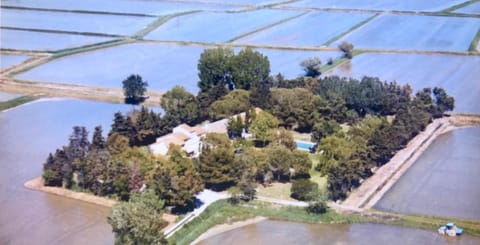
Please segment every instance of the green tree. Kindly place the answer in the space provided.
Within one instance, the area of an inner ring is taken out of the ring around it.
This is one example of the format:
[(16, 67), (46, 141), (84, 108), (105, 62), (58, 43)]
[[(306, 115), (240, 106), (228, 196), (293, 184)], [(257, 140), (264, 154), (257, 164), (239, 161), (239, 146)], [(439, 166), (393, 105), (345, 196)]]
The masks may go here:
[(271, 89), (272, 95), (272, 114), (279, 119), (281, 125), (288, 129), (293, 129), (304, 132), (309, 132), (318, 118), (319, 116), (319, 109), (324, 106), (324, 102), (321, 97), (304, 88), (296, 88), (292, 89), (280, 88)]
[(133, 141), (132, 145), (137, 146), (143, 146), (151, 144), (155, 142), (157, 135), (155, 127), (156, 121), (155, 114), (148, 111), (147, 107), (142, 106), (141, 110), (135, 118), (134, 123), (134, 127), (135, 137), (133, 138), (134, 142)]
[(293, 168), (295, 161), (294, 155), (292, 153), (289, 149), (282, 145), (274, 145), (267, 148), (268, 157), (269, 169), (273, 175), (273, 178), (278, 181), (289, 180), (294, 171)]
[(227, 134), (228, 134), (230, 138), (240, 138), (245, 127), (240, 116), (237, 116), (229, 118), (227, 128)]
[(148, 190), (141, 193), (134, 193), (129, 202), (120, 202), (113, 206), (111, 213), (107, 220), (112, 227), (113, 231), (115, 234), (115, 244), (129, 245), (146, 244), (168, 244), (161, 231), (168, 223), (162, 219), (164, 203), (157, 197), (153, 191)]
[(127, 137), (128, 140), (130, 145), (134, 145), (136, 141), (136, 138), (137, 132), (136, 132), (134, 124), (132, 120), (129, 116), (123, 116), (120, 112), (116, 112), (114, 116), (113, 124), (111, 125), (111, 129), (109, 133), (109, 138), (113, 133)]
[(100, 125), (95, 127), (94, 132), (92, 138), (92, 142), (90, 145), (90, 150), (106, 149), (106, 145), (105, 138), (103, 137), (103, 133), (102, 126), (101, 127)]
[(212, 133), (207, 135), (202, 141), (202, 150), (199, 159), (199, 172), (206, 185), (206, 187), (215, 190), (224, 190), (230, 187), (236, 183), (235, 173), (233, 163), (234, 165), (234, 150), (228, 137), (223, 134)]
[(261, 82), (267, 80), (270, 72), (270, 63), (267, 57), (263, 55), (259, 52), (255, 51), (250, 48), (246, 48), (233, 57), (231, 66), (232, 72), (232, 78), (235, 88), (249, 90), (256, 87)]
[(125, 99), (125, 103), (134, 105), (143, 102), (145, 99), (144, 95), (147, 90), (148, 84), (147, 82), (143, 80), (141, 76), (137, 74), (132, 74), (126, 79), (122, 81)]
[(215, 87), (218, 86), (233, 88), (233, 84), (231, 78), (232, 73), (231, 68), (231, 63), (234, 56), (233, 50), (229, 48), (217, 47), (219, 48), (207, 49), (201, 54), (197, 67), (199, 74), (200, 81), (198, 82), (198, 86), (201, 92), (206, 92)]
[(283, 128), (282, 128), (275, 130), (272, 134), (270, 138), (270, 143), (273, 144), (279, 145), (283, 145), (292, 151), (296, 149), (297, 147), (295, 140), (294, 140), (292, 132), (289, 131)]
[(251, 126), (250, 126), (249, 130), (257, 140), (261, 141), (263, 144), (263, 146), (265, 146), (267, 141), (270, 137), (271, 136), (273, 131), (278, 127), (278, 121), (274, 116), (267, 112), (263, 111), (258, 114), (252, 122)]
[(203, 189), (203, 184), (200, 176), (196, 170), (191, 159), (184, 155), (180, 147), (172, 147), (169, 151), (169, 156), (168, 160), (161, 162), (155, 171), (152, 180), (151, 186), (159, 197), (166, 202), (166, 205), (175, 207), (181, 209), (187, 209), (193, 207), (195, 196), (197, 194)]
[(332, 120), (326, 120), (322, 119), (315, 123), (315, 124), (312, 130), (312, 136), (311, 134), (312, 141), (317, 142), (318, 142), (323, 138), (330, 135), (334, 134), (342, 129), (341, 128), (340, 126), (336, 121)]
[(317, 77), (321, 75), (321, 70), (322, 64), (321, 60), (317, 57), (313, 57), (303, 60), (300, 64), (300, 66), (303, 67), (303, 68), (305, 72), (305, 76), (312, 77)]
[(170, 114), (176, 118), (179, 124), (184, 123), (190, 124), (194, 124), (198, 121), (199, 115), (199, 107), (198, 102), (196, 97), (187, 91), (184, 87), (180, 86), (176, 86), (170, 90), (162, 96), (161, 101), (161, 107), (165, 110), (166, 114)]
[(310, 178), (310, 174), (309, 173), (312, 168), (313, 163), (309, 157), (308, 153), (304, 151), (294, 150), (293, 153), (293, 158), (292, 167), (294, 170), (294, 175), (293, 177), (297, 179), (300, 178)]
[(353, 53), (354, 45), (348, 42), (344, 41), (339, 45), (339, 49), (343, 52), (344, 52), (344, 57), (349, 58), (347, 59), (352, 59), (353, 57)]
[(47, 186), (62, 186), (63, 177), (62, 172), (62, 167), (61, 163), (58, 162), (51, 153), (50, 153), (46, 161), (43, 166), (43, 174), (42, 176), (44, 180), (44, 185)]
[(435, 87), (433, 90), (433, 95), (434, 93), (437, 109), (436, 117), (441, 117), (445, 111), (451, 111), (454, 109), (455, 99), (447, 94), (445, 90), (443, 88)]
[(229, 117), (236, 114), (247, 111), (250, 107), (249, 96), (250, 94), (247, 90), (238, 89), (230, 92), (222, 98), (212, 103), (208, 110), (209, 112), (210, 118), (216, 120)]
[(250, 103), (252, 106), (262, 108), (267, 110), (271, 108), (271, 94), (270, 89), (272, 86), (272, 82), (268, 79), (259, 83), (258, 83), (256, 87), (251, 89), (250, 98)]

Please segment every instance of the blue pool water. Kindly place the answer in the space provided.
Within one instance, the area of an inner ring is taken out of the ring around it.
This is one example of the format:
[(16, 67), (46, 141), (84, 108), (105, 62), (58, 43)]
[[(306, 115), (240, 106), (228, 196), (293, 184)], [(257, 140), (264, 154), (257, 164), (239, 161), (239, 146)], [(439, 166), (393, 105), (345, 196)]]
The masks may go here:
[(311, 142), (301, 141), (296, 141), (298, 151), (299, 150), (309, 151), (311, 149), (309, 148), (315, 145), (315, 144)]

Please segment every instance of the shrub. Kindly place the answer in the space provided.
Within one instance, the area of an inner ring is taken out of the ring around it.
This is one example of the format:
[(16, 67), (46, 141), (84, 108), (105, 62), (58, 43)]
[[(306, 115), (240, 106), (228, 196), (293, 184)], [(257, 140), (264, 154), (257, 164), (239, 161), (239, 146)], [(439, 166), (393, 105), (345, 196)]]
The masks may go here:
[(319, 194), (319, 189), (318, 184), (309, 180), (305, 179), (300, 179), (292, 182), (291, 193), (291, 197), (298, 200), (305, 201), (310, 201), (315, 199)]
[(326, 213), (328, 207), (326, 203), (323, 201), (318, 201), (308, 204), (310, 205), (306, 207), (307, 212), (311, 213), (320, 214)]

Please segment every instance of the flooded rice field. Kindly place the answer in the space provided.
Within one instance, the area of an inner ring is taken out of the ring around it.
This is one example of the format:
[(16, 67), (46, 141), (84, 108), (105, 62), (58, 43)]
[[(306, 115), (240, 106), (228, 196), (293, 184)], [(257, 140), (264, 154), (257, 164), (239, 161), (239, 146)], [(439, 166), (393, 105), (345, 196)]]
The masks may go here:
[(170, 20), (145, 37), (147, 39), (167, 41), (182, 41), (205, 42), (217, 43), (222, 42), (226, 42), (240, 36), (267, 26), (302, 13), (299, 11), (285, 11), (266, 9), (252, 11), (235, 13), (203, 12), (176, 17)]
[(27, 55), (21, 55), (5, 54), (1, 54), (0, 52), (0, 69), (2, 69), (2, 70), (11, 66), (21, 63), (31, 57)]
[[(325, 12), (313, 12), (289, 21), (283, 24), (275, 26), (266, 30), (258, 32), (235, 41), (235, 43), (245, 44), (266, 45), (302, 46), (321, 46), (331, 39), (347, 31), (357, 24), (374, 15), (372, 14), (345, 13)], [(317, 31), (312, 34), (312, 29), (313, 25)]]
[(0, 162), (0, 220), (0, 244), (113, 244), (113, 234), (105, 219), (109, 212), (108, 208), (79, 201), (60, 197), (24, 188), (23, 183), (28, 180), (41, 175), (42, 164), (50, 152), (67, 143), (73, 125), (84, 125), (91, 133), (96, 125), (102, 125), (105, 134), (109, 131), (114, 113), (118, 111), (126, 112), (133, 107), (126, 105), (98, 103), (76, 100), (45, 100), (25, 105), (0, 113)]
[(112, 38), (78, 35), (63, 34), (39, 32), (23, 31), (14, 30), (0, 29), (0, 41), (2, 49), (28, 50), (45, 51), (52, 51), (78, 47), (81, 46), (104, 42), (112, 40)]
[(467, 236), (457, 237), (446, 237), (438, 235), (435, 231), (430, 231), (375, 224), (354, 224), (350, 225), (336, 224), (309, 224), (267, 220), (259, 223), (250, 225), (220, 234), (199, 242), (198, 245), (219, 245), (223, 244), (236, 245), (241, 245), (245, 244), (254, 245), (269, 244), (284, 245), (291, 244), (320, 245), (343, 244), (368, 244), (377, 245), (392, 244), (405, 245), (434, 244), (441, 245), (446, 244), (469, 245), (479, 244), (480, 238), (476, 238)]
[(458, 13), (473, 14), (480, 14), (480, 2), (474, 2), (462, 8), (455, 10), (454, 12)]
[(31, 11), (8, 9), (2, 9), (1, 24), (4, 27), (9, 27), (38, 30), (45, 30), (68, 31), (80, 33), (84, 32), (108, 34), (119, 35), (132, 35), (136, 32), (155, 20), (155, 18), (149, 17), (126, 16), (114, 15), (90, 14), (83, 14), (59, 12), (35, 11)]
[(378, 76), (380, 79), (388, 81), (396, 81), (401, 84), (409, 84), (415, 89), (420, 89), (426, 87), (442, 86), (447, 92), (455, 97), (455, 111), (459, 112), (474, 113), (480, 113), (480, 79), (480, 56), (442, 55), (402, 54), (376, 54), (370, 53), (368, 54), (361, 54), (350, 61), (339, 66), (327, 73), (342, 76), (360, 78), (365, 75), (372, 76)]
[(218, 5), (196, 3), (182, 2), (153, 1), (149, 0), (102, 0), (100, 5), (98, 0), (84, 0), (80, 1), (76, 0), (64, 0), (60, 1), (50, 0), (1, 0), (2, 5), (6, 6), (30, 8), (52, 9), (101, 12), (121, 13), (140, 14), (163, 15), (200, 10), (214, 10), (218, 11), (223, 10), (237, 10), (242, 9), (242, 7), (236, 6)]
[(374, 207), (381, 210), (415, 214), (422, 214), (476, 220), (480, 220), (480, 178), (480, 127), (474, 127), (455, 130), (439, 136), (400, 179)]
[[(58, 59), (35, 68), (15, 77), (20, 79), (49, 82), (69, 83), (107, 87), (120, 87), (124, 78), (133, 73), (139, 74), (149, 82), (149, 89), (160, 91), (166, 91), (177, 85), (181, 85), (191, 92), (197, 92), (198, 73), (197, 64), (204, 47), (194, 46), (188, 46), (166, 45), (146, 43), (138, 43), (114, 47), (93, 52), (79, 54)], [(317, 56), (324, 60), (339, 57), (339, 52), (303, 51), (264, 49), (259, 50), (271, 60), (271, 70), (273, 75), (280, 72), (290, 79), (302, 74), (302, 69), (299, 64), (303, 60), (310, 57)]]
[(345, 36), (332, 46), (335, 47), (341, 42), (346, 41), (354, 43), (356, 48), (373, 49), (412, 50), (443, 51), (467, 51), (472, 41), (480, 27), (480, 18), (450, 17), (410, 15), (383, 14), (368, 23)]
[(340, 1), (336, 0), (324, 0), (320, 1), (316, 0), (306, 0), (302, 1), (298, 1), (288, 5), (289, 6), (306, 7), (325, 8), (342, 9), (387, 10), (410, 11), (439, 11), (464, 2), (466, 0), (426, 0), (422, 1), (414, 0), (404, 0), (400, 1), (396, 0), (384, 0), (380, 1), (376, 0), (344, 0)]

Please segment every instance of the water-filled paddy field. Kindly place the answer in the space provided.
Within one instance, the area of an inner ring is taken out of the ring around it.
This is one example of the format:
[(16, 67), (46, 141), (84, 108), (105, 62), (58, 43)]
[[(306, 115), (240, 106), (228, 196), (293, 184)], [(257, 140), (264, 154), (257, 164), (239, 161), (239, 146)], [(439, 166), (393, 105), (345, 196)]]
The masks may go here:
[(100, 12), (126, 13), (135, 14), (164, 15), (199, 10), (214, 10), (218, 11), (227, 10), (237, 10), (243, 8), (239, 7), (222, 5), (205, 4), (180, 2), (168, 2), (145, 0), (102, 0), (100, 4), (98, 0), (84, 0), (80, 1), (76, 0), (64, 0), (60, 1), (50, 0), (1, 0), (2, 5), (7, 6), (49, 9), (70, 10)]
[(1, 26), (6, 27), (10, 27), (39, 30), (51, 30), (62, 31), (81, 32), (98, 33), (120, 35), (131, 35), (147, 26), (147, 25), (155, 20), (155, 18), (151, 17), (124, 16), (116, 15), (94, 14), (84, 14), (59, 12), (20, 10), (6, 9), (2, 9), (1, 22)]
[(283, 20), (293, 17), (302, 13), (299, 11), (285, 11), (266, 9), (252, 11), (233, 13), (209, 12), (204, 12), (175, 17), (152, 32), (144, 38), (149, 39), (167, 41), (182, 41), (205, 42), (219, 43), (220, 42), (226, 42), (247, 33), (255, 31), (259, 29)]
[(26, 55), (22, 55), (4, 54), (0, 54), (0, 69), (4, 69), (9, 67), (20, 63), (28, 59), (31, 56)]
[(0, 29), (0, 41), (2, 49), (28, 50), (47, 51), (52, 51), (94, 44), (114, 40), (111, 38), (79, 35), (61, 34), (40, 32), (22, 31), (14, 30)]
[(426, 0), (422, 1), (414, 0), (404, 0), (400, 1), (396, 0), (384, 0), (380, 1), (376, 0), (344, 0), (340, 1), (336, 0), (324, 0), (320, 1), (316, 0), (306, 0), (302, 1), (298, 1), (288, 5), (288, 6), (305, 7), (323, 8), (346, 9), (382, 10), (414, 11), (439, 11), (461, 3), (465, 2), (465, 0)]
[(117, 111), (127, 112), (132, 106), (115, 104), (98, 103), (76, 100), (55, 100), (51, 101), (43, 101), (18, 107), (5, 112), (0, 112), (0, 154), (0, 209), (0, 244), (113, 244), (113, 235), (105, 217), (109, 214), (109, 209), (79, 201), (63, 198), (23, 188), (23, 183), (30, 179), (41, 175), (43, 163), (49, 153), (68, 142), (68, 138), (74, 125), (84, 125), (91, 133), (96, 125), (102, 125), (105, 133), (109, 130), (113, 115)]
[(474, 2), (476, 3), (472, 3), (462, 8), (458, 9), (453, 12), (457, 13), (476, 14), (480, 14), (480, 2)]
[(400, 179), (374, 207), (378, 209), (403, 213), (422, 214), (476, 220), (480, 220), (480, 174), (480, 156), (477, 152), (480, 148), (480, 127), (474, 127), (455, 130), (439, 136)]
[[(121, 87), (121, 81), (133, 73), (139, 74), (149, 82), (149, 89), (160, 91), (166, 91), (177, 85), (181, 85), (191, 92), (198, 91), (197, 85), (198, 79), (197, 63), (205, 47), (195, 46), (184, 46), (143, 43), (129, 44), (61, 58), (42, 65), (19, 75), (15, 78), (38, 81), (81, 84), (105, 87)], [(302, 51), (266, 49), (258, 50), (271, 59), (272, 75), (280, 72), (290, 79), (303, 73), (299, 63), (303, 60), (310, 57), (317, 56), (324, 60), (338, 57), (340, 52)]]
[(372, 14), (321, 12), (312, 12), (305, 15), (282, 24), (248, 36), (235, 41), (235, 43), (247, 44), (264, 45), (302, 46), (319, 46), (324, 44), (331, 39), (347, 31), (357, 24), (374, 15)]
[(409, 84), (415, 89), (420, 89), (426, 87), (442, 86), (447, 92), (455, 97), (455, 111), (459, 112), (476, 113), (480, 113), (480, 68), (480, 56), (442, 55), (406, 54), (367, 53), (355, 57), (350, 61), (339, 66), (328, 73), (341, 76), (361, 78), (366, 75), (372, 76), (376, 76), (383, 80), (390, 81), (396, 80), (399, 84)]
[(353, 42), (356, 48), (373, 49), (408, 50), (449, 51), (467, 51), (471, 43), (480, 27), (480, 18), (450, 17), (411, 15), (384, 14), (374, 19), (363, 26), (343, 37), (336, 43), (331, 46), (335, 47), (343, 41)]
[(393, 244), (403, 245), (436, 244), (440, 245), (447, 244), (468, 245), (479, 244), (480, 238), (466, 236), (458, 237), (449, 237), (439, 236), (436, 232), (392, 226), (375, 224), (354, 224), (350, 225), (336, 224), (309, 224), (267, 220), (259, 223), (250, 225), (223, 233), (217, 235), (199, 242), (198, 245), (213, 245), (228, 244), (232, 245), (255, 244), (276, 244), (280, 245), (295, 244), (323, 244), (327, 245), (334, 244), (371, 244), (376, 245)]

